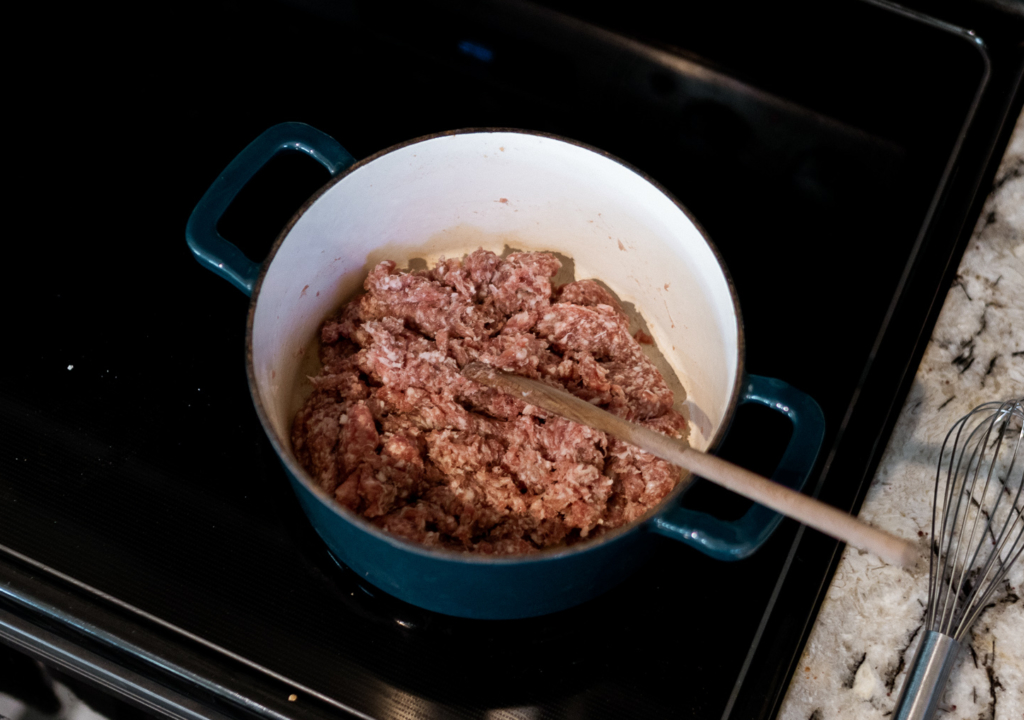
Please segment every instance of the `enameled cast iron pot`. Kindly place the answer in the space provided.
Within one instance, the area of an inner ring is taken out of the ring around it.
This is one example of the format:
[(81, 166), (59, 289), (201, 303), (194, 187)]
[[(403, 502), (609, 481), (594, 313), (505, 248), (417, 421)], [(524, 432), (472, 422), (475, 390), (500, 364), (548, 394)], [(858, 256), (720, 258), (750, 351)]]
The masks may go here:
[[(205, 194), (188, 221), (187, 240), (198, 261), (251, 296), (246, 339), (247, 372), (256, 411), (312, 524), (337, 557), (375, 586), (410, 603), (442, 613), (473, 618), (528, 617), (567, 608), (608, 590), (637, 568), (660, 535), (681, 540), (718, 559), (737, 559), (749, 555), (767, 539), (782, 517), (757, 504), (738, 521), (726, 522), (679, 507), (684, 483), (643, 519), (592, 541), (522, 557), (485, 557), (426, 548), (391, 536), (342, 507), (316, 485), (296, 461), (290, 443), (291, 421), (309, 389), (305, 376), (315, 372), (316, 338), (321, 322), (358, 291), (369, 269), (380, 261), (458, 257), (481, 246), (499, 253), (505, 248), (554, 251), (574, 259), (576, 279), (597, 278), (638, 309), (686, 391), (693, 447), (713, 450), (724, 436), (738, 403), (757, 402), (787, 415), (793, 422), (793, 435), (773, 479), (794, 488), (802, 487), (816, 459), (825, 427), (821, 411), (811, 398), (780, 381), (743, 374), (743, 334), (737, 298), (719, 254), (685, 209), (663, 189), (627, 164), (591, 147), (545, 134), (505, 130), (466, 130), (426, 137), (393, 147), (357, 163), (335, 140), (304, 124), (286, 123), (272, 127), (241, 152)], [(242, 186), (272, 157), (281, 150), (300, 150), (323, 164), (334, 177), (304, 205), (282, 231), (264, 263), (253, 263), (216, 232), (217, 222)]]

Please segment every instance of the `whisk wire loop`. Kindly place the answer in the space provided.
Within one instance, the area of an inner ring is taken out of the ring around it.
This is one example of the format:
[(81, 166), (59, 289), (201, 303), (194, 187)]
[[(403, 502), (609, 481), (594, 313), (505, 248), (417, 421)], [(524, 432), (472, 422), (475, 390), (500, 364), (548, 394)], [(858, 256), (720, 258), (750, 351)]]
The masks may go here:
[[(971, 431), (964, 446), (959, 445), (960, 433), (957, 434), (957, 441), (954, 445), (951, 461), (956, 459), (956, 465), (947, 495), (956, 498), (955, 510), (951, 521), (950, 532), (946, 547), (945, 557), (952, 557), (952, 561), (949, 565), (950, 569), (948, 585), (942, 599), (942, 613), (940, 617), (940, 631), (948, 634), (947, 623), (951, 622), (955, 598), (959, 595), (959, 583), (954, 593), (954, 579), (956, 574), (957, 560), (962, 544), (962, 536), (966, 523), (963, 519), (958, 523), (962, 513), (966, 517), (968, 508), (965, 504), (965, 494), (956, 492), (958, 480), (961, 476), (960, 470), (963, 463), (966, 448), (975, 447), (974, 451), (967, 460), (963, 475), (965, 484), (977, 457), (977, 444), (972, 442), (980, 428), (980, 425)], [(959, 458), (955, 457), (957, 447), (961, 447)], [(947, 574), (943, 573), (939, 580), (943, 580)], [(947, 619), (947, 609), (950, 615)]]
[[(957, 599), (966, 594), (964, 606), (969, 605), (980, 584), (974, 582), (966, 592), (965, 585), (968, 581), (968, 573), (974, 565), (982, 545), (978, 536), (979, 521), (985, 516), (986, 524), (981, 537), (990, 528), (992, 516), (984, 512), (984, 501), (989, 489), (994, 463), (990, 463), (979, 499), (976, 494), (976, 489), (983, 466), (983, 451), (987, 446), (999, 414), (995, 412), (987, 422), (983, 422), (976, 427), (968, 437), (966, 449), (971, 448), (971, 453), (966, 466), (962, 490), (970, 476), (970, 488), (958, 495), (958, 508), (963, 503), (963, 514), (956, 540), (956, 546), (952, 558), (949, 590), (946, 595), (949, 608), (948, 622), (944, 614), (942, 632), (952, 635), (951, 629), (957, 606)], [(973, 514), (969, 539), (965, 543), (963, 538), (969, 522), (968, 518), (972, 504), (976, 504), (977, 508)], [(959, 575), (954, 585), (953, 579), (959, 565)], [(974, 555), (967, 559), (973, 547)], [(959, 560), (963, 549), (963, 561)]]
[[(992, 542), (988, 557), (979, 572), (982, 578), (975, 583), (975, 588), (986, 588), (976, 603), (969, 604), (953, 636), (960, 640), (987, 604), (989, 599), (1008, 573), (1011, 567), (1024, 551), (1024, 505), (1020, 502), (1024, 491), (1024, 467), (1021, 468), (1021, 478), (998, 534), (992, 532)], [(998, 514), (998, 509), (1004, 497), (1011, 496), (1005, 481), (1011, 481), (1024, 441), (1024, 410), (1019, 404), (1002, 418), (1003, 427), (999, 435), (993, 457), (999, 457), (1000, 445), (1006, 437), (1006, 431), (1015, 415), (1021, 419), (1021, 427), (1016, 435), (1005, 478), (994, 491), (997, 497), (990, 512), (990, 524)], [(993, 462), (989, 474), (996, 470), (997, 463)]]
[[(962, 495), (957, 498), (957, 503), (950, 517), (949, 509), (953, 502), (956, 480), (960, 475), (960, 468), (963, 462), (963, 447), (971, 442), (961, 444), (961, 438), (963, 431), (973, 416), (999, 403), (986, 403), (976, 408), (956, 422), (947, 434), (941, 449), (933, 498), (932, 535), (930, 546), (928, 617), (927, 622), (928, 627), (937, 630), (944, 623), (948, 594), (940, 598), (939, 593), (946, 575), (941, 569), (940, 558), (949, 558), (954, 534), (961, 507)], [(950, 458), (947, 468), (942, 507), (941, 527), (937, 533), (939, 505), (939, 490), (943, 469), (942, 460), (946, 455), (946, 449), (954, 432), (956, 436), (950, 451)], [(952, 529), (947, 536), (947, 524)], [(962, 449), (958, 458), (956, 448)], [(938, 613), (938, 625), (935, 617)], [(941, 608), (942, 612), (936, 613)]]
[[(1024, 440), (1024, 405), (1020, 399), (1003, 403), (987, 403), (976, 408), (958, 421), (947, 435), (942, 447), (937, 474), (933, 508), (928, 613), (926, 623), (930, 629), (961, 639), (1024, 548), (1024, 517), (1020, 500), (1024, 482), (1024, 468), (1015, 494), (1010, 490)], [(1005, 498), (1013, 495), (1003, 519), (998, 515)], [(1014, 421), (1022, 421), (1015, 440), (1010, 439)], [(1013, 446), (1006, 464), (1003, 451), (1004, 442)], [(945, 473), (940, 521), (939, 490)], [(943, 461), (949, 457), (943, 474)]]

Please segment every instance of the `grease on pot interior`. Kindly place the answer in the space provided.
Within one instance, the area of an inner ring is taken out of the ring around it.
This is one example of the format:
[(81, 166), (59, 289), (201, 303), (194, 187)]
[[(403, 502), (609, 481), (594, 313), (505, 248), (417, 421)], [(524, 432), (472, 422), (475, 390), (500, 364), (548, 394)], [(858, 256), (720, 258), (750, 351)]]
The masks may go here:
[(363, 283), (366, 291), (321, 326), (321, 372), (312, 379), (314, 391), (295, 419), (292, 439), (297, 458), (318, 484), (346, 507), (394, 534), (429, 545), (485, 553), (524, 553), (555, 545), (572, 544), (638, 519), (674, 488), (681, 476), (675, 467), (597, 431), (552, 415), (462, 377), (460, 368), (476, 360), (506, 371), (551, 382), (603, 408), (665, 434), (682, 437), (687, 423), (674, 409), (672, 391), (630, 332), (626, 316), (613, 296), (593, 280), (580, 280), (555, 288), (551, 281), (561, 263), (550, 253), (511, 253), (506, 259), (480, 249), (462, 260), (440, 260), (435, 268), (400, 273), (392, 261), (380, 262)]

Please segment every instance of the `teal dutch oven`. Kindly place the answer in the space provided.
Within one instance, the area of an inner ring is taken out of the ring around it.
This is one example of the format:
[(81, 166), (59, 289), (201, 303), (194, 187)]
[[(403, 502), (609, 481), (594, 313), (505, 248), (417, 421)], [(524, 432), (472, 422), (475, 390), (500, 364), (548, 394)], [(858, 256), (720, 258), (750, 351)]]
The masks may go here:
[[(481, 247), (500, 253), (505, 248), (554, 251), (573, 260), (576, 278), (598, 278), (641, 312), (657, 344), (685, 390), (691, 446), (712, 452), (724, 437), (738, 404), (757, 403), (788, 416), (794, 430), (772, 480), (799, 490), (814, 466), (823, 436), (825, 419), (813, 399), (783, 382), (743, 373), (743, 327), (736, 294), (720, 255), (690, 214), (665, 190), (636, 169), (600, 150), (548, 134), (504, 129), (462, 130), (416, 139), (357, 162), (332, 138), (300, 122), (273, 126), (244, 149), (218, 177), (193, 211), (185, 233), (198, 261), (251, 297), (246, 336), (246, 369), (257, 414), (310, 521), (335, 555), (372, 585), (400, 599), (437, 612), (471, 618), (520, 618), (558, 611), (593, 598), (626, 578), (664, 536), (722, 560), (737, 560), (752, 554), (774, 531), (782, 516), (756, 504), (739, 520), (726, 522), (679, 505), (685, 482), (643, 518), (594, 539), (525, 556), (480, 556), (424, 547), (390, 535), (339, 505), (316, 485), (295, 459), (290, 444), (291, 421), (310, 389), (306, 376), (314, 373), (319, 324), (359, 290), (368, 270), (381, 261), (457, 257)], [(334, 176), (291, 219), (262, 263), (253, 262), (217, 233), (218, 220), (241, 188), (275, 154), (288, 150), (307, 153)]]

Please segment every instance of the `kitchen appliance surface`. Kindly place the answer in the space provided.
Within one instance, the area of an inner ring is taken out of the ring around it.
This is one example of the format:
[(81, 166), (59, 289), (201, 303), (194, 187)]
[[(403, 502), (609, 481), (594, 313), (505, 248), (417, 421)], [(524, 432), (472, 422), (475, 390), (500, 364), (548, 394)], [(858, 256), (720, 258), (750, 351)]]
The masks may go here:
[[(1021, 18), (996, 3), (932, 4), (940, 23), (889, 3), (788, 4), (769, 12), (753, 3), (668, 11), (637, 1), (624, 13), (573, 2), (268, 2), (136, 7), (129, 18), (137, 32), (118, 32), (116, 18), (94, 15), (22, 24), (66, 61), (61, 76), (23, 76), (22, 137), (42, 138), (22, 185), (36, 230), (19, 238), (39, 259), (10, 273), (8, 286), (19, 298), (0, 396), (0, 641), (156, 711), (179, 717), (773, 717), (836, 560), (837, 543), (788, 522), (751, 558), (726, 564), (667, 540), (630, 580), (580, 607), (524, 621), (468, 621), (417, 609), (378, 592), (334, 560), (303, 516), (253, 410), (243, 369), (246, 298), (196, 265), (181, 239), (189, 213), (217, 173), (253, 138), (274, 123), (296, 119), (321, 128), (360, 158), (410, 138), (461, 127), (518, 127), (566, 136), (611, 152), (659, 181), (699, 219), (732, 273), (744, 320), (747, 371), (779, 378), (815, 397), (825, 413), (828, 433), (810, 486), (822, 499), (847, 510), (858, 506), (907, 387), (1021, 102)], [(226, 213), (219, 230), (253, 259), (262, 258), (287, 220), (328, 175), (309, 159), (282, 154), (260, 173)], [(772, 472), (790, 428), (754, 408), (740, 409), (721, 454), (763, 474)], [(731, 519), (747, 505), (701, 482), (687, 496), (686, 505)], [(796, 41), (788, 31), (798, 19), (817, 29)]]

